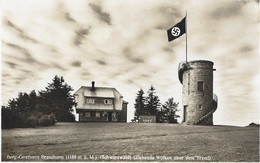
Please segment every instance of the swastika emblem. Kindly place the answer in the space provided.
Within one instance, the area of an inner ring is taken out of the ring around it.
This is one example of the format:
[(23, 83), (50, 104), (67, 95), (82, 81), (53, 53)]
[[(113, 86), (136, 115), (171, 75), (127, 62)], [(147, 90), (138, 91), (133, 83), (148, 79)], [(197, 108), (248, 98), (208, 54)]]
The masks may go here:
[(171, 34), (174, 36), (179, 36), (181, 32), (179, 28), (177, 27), (173, 27), (171, 31)]

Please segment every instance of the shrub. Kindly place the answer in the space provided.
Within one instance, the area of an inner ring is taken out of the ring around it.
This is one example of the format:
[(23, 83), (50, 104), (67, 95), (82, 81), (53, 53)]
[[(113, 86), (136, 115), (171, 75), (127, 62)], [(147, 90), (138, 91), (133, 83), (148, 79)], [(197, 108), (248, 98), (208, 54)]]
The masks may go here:
[(52, 114), (48, 115), (42, 115), (39, 119), (38, 121), (40, 126), (48, 126), (55, 125), (56, 121), (56, 117)]
[(2, 123), (2, 127), (3, 129), (12, 128), (13, 124), (12, 123), (12, 111), (3, 107), (2, 108), (2, 113), (1, 117)]
[(49, 115), (42, 115), (39, 120), (39, 125), (42, 126), (50, 126), (51, 124), (51, 119), (47, 116)]
[(56, 121), (57, 121), (55, 115), (54, 114), (50, 114), (49, 116), (51, 123), (51, 125), (55, 125)]
[(16, 128), (24, 128), (26, 127), (25, 122), (27, 117), (24, 113), (18, 112), (13, 112), (12, 117), (12, 122), (13, 126), (11, 127)]
[(25, 122), (25, 126), (28, 127), (33, 127), (33, 128), (37, 127), (37, 118), (33, 116), (31, 116), (27, 118)]
[(13, 128), (23, 128), (32, 127), (34, 128), (38, 126), (48, 126), (55, 125), (56, 121), (56, 116), (55, 118), (54, 114), (44, 114), (41, 112), (28, 113), (26, 112), (19, 112), (7, 109), (2, 107), (2, 113), (1, 117), (2, 125), (2, 129)]
[(75, 115), (71, 113), (68, 113), (67, 116), (67, 120), (65, 121), (70, 122), (75, 122)]

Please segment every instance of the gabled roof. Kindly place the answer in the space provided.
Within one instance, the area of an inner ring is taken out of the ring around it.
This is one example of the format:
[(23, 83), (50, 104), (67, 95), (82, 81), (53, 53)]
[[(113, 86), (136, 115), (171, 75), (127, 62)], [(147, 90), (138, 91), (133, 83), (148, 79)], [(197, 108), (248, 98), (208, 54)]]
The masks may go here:
[(84, 92), (84, 96), (89, 97), (102, 97), (111, 98), (115, 98), (114, 91), (114, 89), (112, 88), (105, 88), (95, 87), (94, 91), (90, 90), (93, 88), (89, 87), (83, 87), (85, 88)]
[(73, 94), (77, 94), (79, 90), (83, 89), (84, 93), (83, 93), (85, 97), (97, 97), (110, 98), (114, 98), (116, 97), (115, 93), (118, 92), (116, 93), (120, 94), (120, 97), (124, 97), (114, 88), (102, 87), (95, 87), (94, 91), (93, 89), (92, 91), (92, 87), (87, 86), (83, 86)]

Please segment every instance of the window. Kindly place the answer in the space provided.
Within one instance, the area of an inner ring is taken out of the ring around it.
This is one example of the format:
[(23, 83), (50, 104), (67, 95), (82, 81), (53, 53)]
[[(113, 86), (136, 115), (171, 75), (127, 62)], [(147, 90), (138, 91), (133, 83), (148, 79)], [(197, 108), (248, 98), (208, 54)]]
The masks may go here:
[(104, 104), (112, 104), (112, 100), (110, 99), (105, 99), (104, 102)]
[(90, 112), (90, 116), (92, 117), (95, 117), (96, 113), (95, 115), (95, 112), (91, 111), (93, 112)]
[(103, 117), (107, 116), (107, 112), (105, 110), (103, 113), (102, 111), (102, 116), (105, 116)]
[(96, 112), (96, 117), (100, 117), (100, 112)]
[(90, 117), (90, 112), (85, 112), (85, 117)]
[(202, 108), (202, 104), (199, 104), (198, 106), (198, 110), (200, 110), (201, 112)]
[(199, 92), (203, 92), (204, 90), (204, 82), (202, 81), (198, 81), (197, 89)]
[(90, 104), (94, 104), (95, 103), (95, 99), (91, 98), (86, 98), (85, 101), (85, 103)]
[(117, 118), (117, 113), (115, 112), (112, 113), (112, 117), (113, 119)]

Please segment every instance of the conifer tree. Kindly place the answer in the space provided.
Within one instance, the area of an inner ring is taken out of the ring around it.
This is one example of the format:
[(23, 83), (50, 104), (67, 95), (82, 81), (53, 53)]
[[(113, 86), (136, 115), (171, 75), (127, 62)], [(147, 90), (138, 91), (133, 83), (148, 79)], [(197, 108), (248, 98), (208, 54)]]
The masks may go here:
[(145, 102), (144, 91), (141, 89), (140, 89), (137, 94), (135, 101), (134, 108), (135, 106), (135, 116), (137, 116), (137, 119), (140, 115), (144, 115), (146, 114), (145, 111), (146, 113), (145, 108)]
[(148, 91), (148, 95), (146, 99), (146, 108), (148, 115), (156, 115), (157, 111), (158, 113), (158, 108), (159, 108), (161, 104), (160, 105), (160, 100), (158, 96), (157, 97), (155, 89), (152, 84), (150, 88)]
[(163, 108), (163, 112), (164, 112), (167, 119), (168, 123), (177, 123), (177, 118), (181, 117), (180, 116), (176, 114), (179, 110), (177, 108), (179, 103), (174, 102), (174, 98), (172, 97), (168, 99), (162, 107)]
[(70, 92), (73, 91), (72, 87), (67, 84), (62, 76), (60, 78), (56, 75), (52, 81), (52, 83), (48, 83), (48, 86), (47, 86), (45, 91), (43, 91), (39, 92), (41, 97), (42, 97), (42, 103), (45, 104), (43, 110), (47, 113), (54, 113), (57, 119), (57, 121), (75, 121), (75, 117), (72, 113), (73, 109), (71, 108), (76, 104), (73, 97)]

